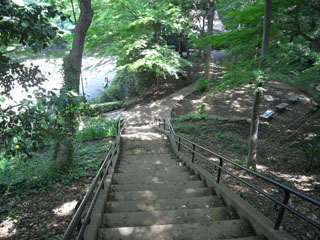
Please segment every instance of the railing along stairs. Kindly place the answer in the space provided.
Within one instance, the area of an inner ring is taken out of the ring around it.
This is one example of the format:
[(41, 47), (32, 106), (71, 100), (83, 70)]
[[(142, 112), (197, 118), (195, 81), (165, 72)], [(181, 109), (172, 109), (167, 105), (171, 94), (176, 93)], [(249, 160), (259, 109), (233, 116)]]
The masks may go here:
[[(294, 195), (302, 200), (311, 204), (316, 207), (320, 207), (320, 201), (313, 198), (300, 192), (264, 175), (245, 167), (234, 161), (197, 144), (180, 135), (176, 134), (172, 125), (171, 119), (166, 120), (158, 118), (154, 118), (156, 125), (164, 130), (169, 132), (171, 144), (175, 144), (178, 151), (182, 151), (181, 147), (185, 148), (189, 152), (191, 153), (191, 161), (194, 162), (196, 156), (203, 160), (207, 161), (208, 163), (213, 164), (215, 169), (217, 172), (216, 182), (219, 183), (221, 178), (221, 174), (224, 173), (229, 175), (233, 178), (275, 203), (275, 208), (278, 212), (277, 218), (275, 222), (274, 229), (278, 230), (282, 221), (286, 210), (319, 230), (320, 230), (320, 224), (299, 211), (292, 208), (289, 204), (290, 197)], [(247, 180), (238, 176), (238, 175), (223, 166), (227, 163), (236, 168), (254, 176), (278, 188), (279, 192), (284, 192), (284, 196), (282, 201), (280, 201), (273, 196)], [(219, 159), (219, 163), (212, 161), (206, 156), (199, 152), (199, 150)], [(278, 209), (279, 205), (281, 209)]]
[[(117, 134), (115, 140), (109, 149), (107, 153), (100, 164), (99, 169), (90, 186), (88, 191), (82, 199), (78, 201), (75, 213), (67, 229), (62, 238), (62, 240), (66, 240), (75, 238), (80, 240), (84, 239), (84, 233), (86, 229), (87, 225), (89, 225), (91, 221), (91, 215), (96, 202), (100, 192), (105, 189), (104, 183), (106, 178), (109, 173), (110, 167), (112, 167), (114, 163), (117, 159), (120, 151), (120, 136), (123, 125), (123, 120), (119, 120), (117, 126)], [(84, 213), (85, 217), (83, 218)]]

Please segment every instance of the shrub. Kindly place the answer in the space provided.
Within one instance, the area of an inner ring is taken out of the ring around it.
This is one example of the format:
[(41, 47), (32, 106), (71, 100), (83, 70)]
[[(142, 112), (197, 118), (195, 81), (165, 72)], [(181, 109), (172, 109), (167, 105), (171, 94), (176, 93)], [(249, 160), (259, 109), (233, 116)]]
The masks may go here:
[(208, 80), (203, 77), (205, 76), (201, 76), (201, 77), (197, 82), (195, 88), (196, 88), (196, 92), (199, 93), (200, 93), (208, 89)]
[(100, 114), (108, 112), (122, 108), (124, 106), (124, 102), (120, 101), (115, 101), (117, 102), (110, 102), (98, 104), (91, 104), (86, 108), (84, 109), (82, 113), (85, 115), (91, 116), (95, 116)]
[(80, 141), (83, 141), (93, 139), (106, 137), (111, 136), (111, 137), (116, 135), (118, 119), (113, 120), (115, 119), (95, 118), (97, 119), (94, 119), (90, 122), (85, 124), (84, 126), (80, 127), (81, 129), (77, 132), (77, 136)]

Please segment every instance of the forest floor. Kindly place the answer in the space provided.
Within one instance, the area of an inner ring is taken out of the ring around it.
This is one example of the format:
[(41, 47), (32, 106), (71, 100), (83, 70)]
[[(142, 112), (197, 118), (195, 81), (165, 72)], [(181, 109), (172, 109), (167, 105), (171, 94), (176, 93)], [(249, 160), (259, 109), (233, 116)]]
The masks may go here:
[[(320, 111), (311, 114), (310, 109), (314, 108), (311, 99), (288, 84), (276, 81), (270, 81), (263, 87), (268, 90), (262, 95), (260, 112), (263, 113), (267, 110), (275, 110), (276, 105), (283, 103), (289, 103), (289, 97), (299, 96), (299, 102), (289, 105), (283, 113), (276, 113), (270, 121), (261, 122), (259, 129), (259, 142), (257, 171), (267, 176), (304, 193), (320, 201), (320, 167), (315, 167), (315, 161), (319, 161), (317, 153), (312, 151), (319, 151), (319, 146), (315, 149), (310, 148), (311, 140), (320, 135)], [(250, 122), (241, 120), (250, 119), (253, 97), (254, 85), (250, 84), (227, 92), (214, 94), (207, 92), (198, 94), (194, 93), (185, 98), (176, 105), (172, 112), (172, 118), (193, 114), (197, 114), (199, 107), (203, 105), (208, 118), (198, 121), (192, 120), (173, 124), (177, 134), (181, 134), (207, 148), (222, 155), (230, 158), (246, 166), (250, 128)], [(278, 213), (271, 201), (257, 194), (225, 174), (221, 180), (268, 217), (274, 221)], [(286, 213), (283, 223), (283, 228), (298, 239), (316, 239), (320, 237), (319, 232), (298, 219)], [(320, 224), (320, 209), (300, 201), (297, 197), (293, 196), (290, 201), (290, 205)], [(255, 184), (278, 199), (282, 202), (284, 194), (272, 185), (268, 185), (263, 181), (250, 176), (239, 170), (233, 169), (237, 174)], [(209, 171), (215, 173), (213, 165), (200, 159), (195, 160)], [(230, 122), (216, 120), (220, 117), (231, 120)]]

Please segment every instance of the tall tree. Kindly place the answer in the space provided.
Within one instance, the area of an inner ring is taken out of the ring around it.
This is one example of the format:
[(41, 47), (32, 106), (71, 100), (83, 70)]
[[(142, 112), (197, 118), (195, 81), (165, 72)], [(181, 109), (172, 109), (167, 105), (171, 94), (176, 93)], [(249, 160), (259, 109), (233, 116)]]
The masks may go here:
[[(64, 85), (61, 91), (73, 91), (79, 94), (79, 88), (81, 69), (82, 59), (86, 35), (88, 29), (92, 21), (93, 13), (91, 6), (91, 0), (79, 0), (80, 10), (80, 15), (75, 28), (73, 41), (72, 48), (69, 55), (65, 57), (63, 62), (64, 76)], [(67, 115), (65, 120), (67, 125), (68, 133), (64, 140), (65, 141), (60, 142), (58, 146), (55, 164), (56, 168), (60, 168), (71, 161), (73, 149), (72, 145), (72, 137), (75, 130), (73, 126), (75, 118), (74, 114), (71, 113)]]
[[(209, 6), (208, 15), (208, 28), (207, 35), (210, 36), (213, 34), (213, 23), (214, 19), (215, 7), (214, 9), (215, 0), (209, 0), (208, 2)], [(205, 51), (205, 67), (204, 65), (205, 78), (208, 79), (210, 78), (210, 68), (211, 56), (211, 52), (212, 48), (211, 45), (208, 45)]]
[[(260, 99), (262, 82), (257, 82), (257, 88), (255, 92), (254, 100), (252, 109), (251, 118), (250, 137), (249, 142), (249, 146), (247, 166), (248, 167), (252, 166), (256, 171), (256, 161), (257, 155), (258, 137), (259, 117), (259, 113)], [(271, 25), (272, 0), (265, 0), (264, 20), (263, 39), (262, 47), (261, 52), (262, 57), (266, 56), (269, 46), (269, 40)], [(259, 68), (262, 68), (263, 57), (259, 64)]]
[[(131, 0), (120, 0), (116, 1), (108, 0), (103, 2), (97, 2), (95, 12), (94, 23), (89, 32), (89, 47), (91, 51), (104, 56), (114, 56), (117, 61), (117, 65), (118, 69), (116, 77), (113, 81), (111, 86), (116, 83), (124, 83), (128, 86), (132, 86), (135, 95), (139, 90), (143, 91), (148, 87), (160, 84), (160, 79), (164, 78), (169, 75), (173, 75), (177, 76), (177, 72), (184, 66), (190, 65), (187, 61), (179, 56), (172, 47), (167, 45), (168, 40), (177, 37), (182, 32), (186, 35), (191, 32), (188, 27), (189, 23), (188, 18), (184, 17), (179, 1), (165, 0), (154, 1), (144, 0), (139, 1)], [(104, 47), (104, 51), (98, 51)]]

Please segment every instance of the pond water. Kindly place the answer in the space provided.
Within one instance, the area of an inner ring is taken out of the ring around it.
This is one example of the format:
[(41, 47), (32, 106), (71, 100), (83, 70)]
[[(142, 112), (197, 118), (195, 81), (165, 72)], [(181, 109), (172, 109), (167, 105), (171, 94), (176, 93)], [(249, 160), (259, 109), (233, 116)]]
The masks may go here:
[[(104, 86), (105, 78), (108, 78), (111, 83), (117, 71), (114, 71), (115, 63), (112, 59), (105, 59), (90, 57), (84, 57), (83, 59), (82, 76), (84, 89), (83, 90), (81, 82), (80, 84), (80, 93), (84, 92), (87, 99), (93, 99), (98, 97), (100, 93), (104, 90)], [(41, 86), (47, 90), (61, 89), (63, 82), (63, 78), (62, 65), (63, 61), (62, 58), (49, 59), (43, 58), (38, 59), (30, 60), (23, 62), (27, 66), (31, 64), (38, 66), (42, 73), (48, 80), (43, 83)], [(27, 98), (27, 95), (32, 95), (35, 88), (31, 89), (27, 92), (20, 86), (17, 83), (11, 93), (13, 100), (8, 100), (8, 105), (15, 105), (22, 100)]]

